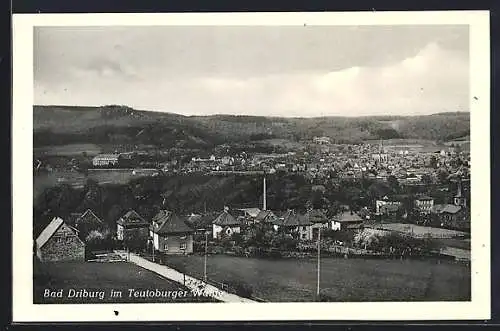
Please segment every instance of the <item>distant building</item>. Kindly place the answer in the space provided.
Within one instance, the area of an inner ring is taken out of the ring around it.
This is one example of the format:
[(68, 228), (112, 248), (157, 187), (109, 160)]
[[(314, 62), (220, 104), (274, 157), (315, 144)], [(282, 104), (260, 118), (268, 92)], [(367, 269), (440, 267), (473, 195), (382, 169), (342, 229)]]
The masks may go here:
[(242, 213), (242, 216), (253, 218), (256, 218), (257, 216), (261, 211), (259, 208), (242, 208), (237, 210)]
[(224, 211), (214, 220), (212, 224), (213, 228), (212, 233), (214, 239), (220, 238), (222, 234), (223, 235), (230, 236), (234, 233), (241, 233), (241, 223), (234, 217), (229, 213), (229, 208), (224, 206)]
[(92, 162), (93, 166), (98, 167), (110, 166), (114, 166), (118, 165), (120, 157), (120, 155), (118, 154), (102, 154), (95, 156), (92, 160)]
[(39, 260), (43, 262), (56, 261), (85, 261), (85, 243), (79, 238), (77, 230), (66, 224), (64, 222), (61, 218), (55, 217), (41, 233), (36, 240), (36, 254)]
[(296, 234), (299, 240), (313, 240), (317, 238), (320, 228), (326, 229), (329, 227), (328, 220), (322, 212), (315, 210), (310, 211), (305, 214), (296, 213), (296, 212), (292, 210), (288, 210), (279, 220), (281, 224), (279, 225), (285, 228), (287, 232)]
[(387, 162), (389, 157), (388, 154), (384, 153), (373, 153), (372, 155), (372, 159), (379, 162)]
[(453, 199), (453, 201), (454, 205), (458, 206), (462, 206), (465, 207), (467, 202), (465, 197), (463, 194), (462, 189), (462, 185), (460, 180), (458, 183), (457, 192)]
[(445, 227), (449, 227), (459, 229), (470, 229), (470, 214), (466, 212), (466, 208), (458, 206), (451, 204), (439, 204), (433, 206), (431, 210), (432, 216), (439, 221), (439, 225)]
[(170, 211), (162, 210), (153, 217), (151, 226), (150, 227), (150, 237), (152, 238), (154, 249), (166, 254), (172, 254), (176, 255), (181, 254), (189, 254), (193, 253), (193, 236), (194, 230), (188, 226), (185, 219)]
[(331, 141), (329, 137), (322, 136), (324, 137), (314, 137), (313, 139), (314, 143), (321, 144), (330, 144)]
[(351, 229), (352, 230), (361, 228), (363, 225), (363, 220), (360, 216), (355, 213), (351, 211), (345, 211), (336, 217), (335, 217), (333, 221), (331, 221), (331, 228), (335, 230), (347, 230)]
[(382, 214), (388, 210), (385, 206), (394, 206), (396, 207), (391, 207), (388, 209), (394, 210), (400, 208), (403, 204), (399, 201), (391, 201), (387, 198), (386, 197), (381, 200), (376, 200), (375, 205), (375, 210), (376, 214)]
[(149, 223), (144, 219), (134, 210), (130, 210), (117, 220), (117, 240), (127, 242), (135, 246), (141, 246), (146, 244), (148, 237), (148, 233)]
[(275, 219), (276, 221), (277, 217), (272, 211), (267, 210), (263, 210), (259, 212), (255, 219), (256, 222), (258, 223), (263, 222), (267, 222), (272, 223)]
[(426, 196), (421, 196), (417, 198), (416, 198), (414, 202), (415, 208), (421, 212), (426, 214), (430, 214), (431, 210), (434, 205), (434, 199), (430, 197)]
[(308, 211), (305, 215), (306, 219), (308, 220), (311, 225), (310, 228), (311, 228), (310, 233), (311, 233), (310, 238), (311, 240), (315, 240), (318, 238), (318, 234), (320, 229), (328, 229), (330, 226), (329, 221), (327, 217), (323, 212), (323, 211), (316, 209), (315, 209)]
[(383, 215), (388, 218), (397, 218), (397, 217), (402, 215), (403, 212), (401, 203), (396, 203), (394, 204), (387, 204), (380, 207), (380, 214)]

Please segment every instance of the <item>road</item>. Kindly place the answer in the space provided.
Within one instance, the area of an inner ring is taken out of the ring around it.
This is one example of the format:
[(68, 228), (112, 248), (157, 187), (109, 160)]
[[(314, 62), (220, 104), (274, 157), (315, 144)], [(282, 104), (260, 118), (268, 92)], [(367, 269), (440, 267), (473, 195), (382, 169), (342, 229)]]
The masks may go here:
[(149, 261), (135, 254), (131, 253), (130, 254), (129, 262), (133, 263), (141, 267), (156, 273), (166, 278), (184, 285), (184, 276), (185, 278), (185, 286), (194, 291), (199, 291), (201, 287), (207, 293), (213, 293), (215, 298), (223, 302), (242, 303), (240, 302), (251, 303), (255, 303), (255, 301), (232, 294), (222, 290), (210, 284), (207, 284), (200, 280), (184, 274), (166, 266), (157, 264)]

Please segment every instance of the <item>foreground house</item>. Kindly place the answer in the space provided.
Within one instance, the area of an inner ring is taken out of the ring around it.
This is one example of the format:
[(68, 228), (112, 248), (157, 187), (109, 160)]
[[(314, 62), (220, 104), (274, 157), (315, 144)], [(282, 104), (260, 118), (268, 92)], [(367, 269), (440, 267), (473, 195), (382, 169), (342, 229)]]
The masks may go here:
[(229, 213), (229, 208), (225, 207), (223, 212), (214, 220), (212, 224), (212, 228), (213, 238), (215, 239), (219, 238), (223, 235), (230, 236), (234, 233), (241, 233), (241, 225), (239, 221)]
[(84, 240), (90, 232), (94, 231), (103, 232), (105, 229), (105, 224), (91, 209), (87, 209), (86, 211), (74, 220), (74, 226), (79, 232), (79, 236)]
[(328, 229), (329, 227), (329, 223), (328, 219), (324, 213), (320, 210), (318, 210), (314, 209), (309, 211), (305, 214), (305, 218), (310, 225), (310, 234), (307, 239), (308, 240), (315, 240), (318, 238), (318, 234), (320, 229)]
[(77, 230), (64, 223), (62, 219), (56, 216), (41, 233), (36, 240), (36, 254), (40, 261), (44, 262), (53, 261), (85, 261), (85, 243), (79, 238)]
[(150, 238), (152, 238), (154, 249), (166, 254), (188, 254), (193, 253), (193, 236), (194, 230), (187, 225), (185, 219), (170, 211), (164, 210), (160, 210), (160, 212), (153, 217), (151, 226), (150, 227)]
[(130, 210), (121, 217), (117, 222), (117, 240), (126, 242), (133, 245), (138, 246), (142, 246), (146, 244), (148, 236), (149, 223), (144, 219), (136, 212), (134, 210)]
[(314, 210), (310, 211), (305, 214), (296, 213), (295, 211), (289, 209), (283, 216), (281, 220), (281, 227), (285, 228), (286, 231), (290, 233), (296, 233), (299, 240), (313, 240), (318, 237), (319, 229), (328, 229), (328, 220), (322, 212)]

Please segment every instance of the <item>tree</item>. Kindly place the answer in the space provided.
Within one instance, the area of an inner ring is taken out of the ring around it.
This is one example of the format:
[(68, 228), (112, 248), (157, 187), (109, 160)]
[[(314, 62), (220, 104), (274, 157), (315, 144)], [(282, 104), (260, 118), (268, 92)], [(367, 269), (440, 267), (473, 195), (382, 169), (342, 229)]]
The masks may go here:
[(438, 161), (435, 155), (432, 155), (430, 159), (430, 164), (429, 162), (430, 167), (436, 169), (437, 167)]
[(390, 175), (387, 179), (389, 187), (391, 188), (393, 192), (398, 192), (399, 190), (399, 182), (397, 178), (393, 175)]
[(111, 237), (109, 231), (103, 230), (104, 231), (93, 230), (88, 233), (84, 239), (86, 246), (87, 251), (100, 250), (104, 250), (112, 248), (112, 244)]
[(421, 179), (422, 183), (426, 185), (429, 185), (433, 183), (432, 177), (428, 174), (424, 174)]
[(438, 172), (437, 176), (439, 181), (441, 184), (445, 184), (448, 183), (448, 179), (449, 173), (447, 169), (441, 168)]

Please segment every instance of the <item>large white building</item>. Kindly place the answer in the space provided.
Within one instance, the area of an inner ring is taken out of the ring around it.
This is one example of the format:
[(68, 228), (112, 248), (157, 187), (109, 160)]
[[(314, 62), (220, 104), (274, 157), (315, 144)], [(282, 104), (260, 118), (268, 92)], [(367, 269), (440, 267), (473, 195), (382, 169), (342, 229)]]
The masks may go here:
[(426, 196), (421, 196), (416, 199), (415, 200), (415, 208), (421, 212), (427, 214), (431, 212), (432, 208), (434, 205), (434, 199), (430, 197)]
[(119, 160), (119, 154), (102, 154), (95, 156), (92, 161), (93, 166), (114, 166), (118, 164)]

